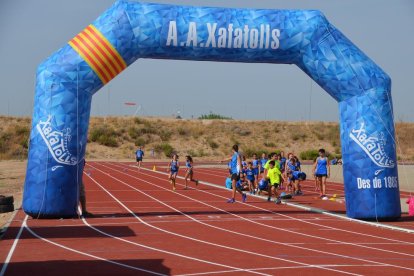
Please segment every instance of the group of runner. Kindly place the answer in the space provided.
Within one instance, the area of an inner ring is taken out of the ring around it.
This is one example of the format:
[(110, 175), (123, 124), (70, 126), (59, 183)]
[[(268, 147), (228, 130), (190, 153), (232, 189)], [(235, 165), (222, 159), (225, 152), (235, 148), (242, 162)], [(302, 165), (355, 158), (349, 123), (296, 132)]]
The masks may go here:
[[(275, 204), (281, 204), (281, 198), (277, 190), (286, 190), (282, 193), (284, 196), (303, 195), (300, 182), (306, 179), (306, 174), (301, 171), (301, 164), (298, 158), (294, 154), (290, 153), (285, 157), (284, 152), (268, 154), (263, 153), (261, 159), (258, 159), (257, 155), (253, 153), (252, 160), (247, 161), (245, 156), (239, 154), (237, 145), (232, 146), (232, 154), (230, 158), (222, 160), (223, 163), (228, 161), (229, 175), (228, 181), (231, 181), (232, 195), (228, 202), (231, 203), (235, 202), (236, 191), (242, 195), (242, 201), (245, 202), (248, 194), (243, 192), (246, 188), (250, 194), (260, 194), (261, 191), (267, 190), (268, 196), (267, 200), (271, 202), (273, 195), (275, 198)], [(314, 162), (313, 169), (315, 180), (315, 190), (320, 192), (320, 199), (327, 199), (326, 192), (326, 180), (330, 175), (330, 168), (328, 158), (324, 149), (319, 149), (319, 155)]]
[[(172, 188), (174, 192), (176, 189), (176, 179), (180, 166), (178, 161), (179, 157), (177, 153), (172, 155), (172, 159), (169, 163), (168, 166), (167, 171), (169, 174), (168, 178), (172, 185)], [(186, 158), (186, 162), (185, 183), (185, 188), (183, 189), (188, 189), (188, 181), (195, 182), (196, 186), (198, 186), (198, 180), (194, 179), (193, 177), (194, 173), (193, 168), (193, 160), (191, 156), (187, 154)], [(143, 147), (139, 147), (135, 153), (136, 158), (137, 166), (140, 170), (144, 156), (144, 152), (142, 148)]]
[[(294, 154), (290, 153), (285, 157), (284, 152), (268, 154), (263, 153), (260, 160), (254, 153), (251, 160), (247, 161), (246, 157), (240, 154), (238, 145), (232, 146), (232, 154), (230, 157), (220, 161), (220, 163), (228, 162), (229, 174), (228, 180), (231, 184), (232, 193), (230, 198), (226, 202), (234, 204), (237, 192), (241, 194), (243, 203), (247, 201), (247, 193), (243, 192), (247, 189), (250, 194), (259, 194), (265, 189), (268, 194), (267, 201), (271, 201), (274, 195), (276, 204), (281, 204), (281, 199), (278, 190), (284, 190), (283, 196), (302, 195), (300, 182), (306, 179), (306, 174), (301, 171), (301, 164), (298, 158)], [(320, 199), (327, 199), (326, 194), (326, 180), (330, 175), (330, 169), (329, 162), (324, 149), (319, 149), (319, 155), (314, 163), (313, 169), (315, 180), (315, 190), (320, 192)], [(177, 154), (173, 154), (172, 159), (168, 165), (167, 171), (169, 174), (168, 178), (172, 185), (173, 192), (176, 190), (176, 178), (180, 167)], [(199, 181), (193, 178), (194, 174), (193, 160), (191, 156), (187, 155), (185, 162), (185, 189), (187, 189), (189, 180), (197, 185)], [(141, 166), (144, 153), (140, 146), (136, 153), (136, 159), (138, 168), (142, 167)]]

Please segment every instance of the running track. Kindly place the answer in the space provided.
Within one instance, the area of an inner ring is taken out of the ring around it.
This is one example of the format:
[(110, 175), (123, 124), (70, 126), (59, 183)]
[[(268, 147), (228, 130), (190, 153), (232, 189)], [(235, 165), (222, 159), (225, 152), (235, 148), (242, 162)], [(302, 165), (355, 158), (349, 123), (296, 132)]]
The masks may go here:
[[(146, 169), (139, 170), (130, 163), (88, 162), (84, 177), (89, 210), (97, 216), (88, 219), (38, 220), (29, 219), (20, 210), (0, 242), (1, 275), (195, 275), (275, 275), (289, 272), (304, 275), (414, 275), (414, 235), (398, 231), (379, 228), (329, 216), (310, 212), (286, 204), (278, 205), (266, 202), (259, 198), (249, 197), (247, 203), (226, 204), (230, 192), (221, 188), (226, 172), (221, 169), (196, 169), (196, 176), (202, 183), (195, 190), (193, 182), (190, 190), (183, 190), (183, 180), (179, 179), (176, 193), (172, 191), (164, 169), (159, 164), (156, 172)], [(331, 210), (339, 213), (344, 212), (342, 203), (318, 200), (311, 182), (304, 182), (305, 197), (295, 197), (294, 202)], [(343, 195), (343, 190), (339, 184), (331, 184), (329, 190), (331, 194)], [(208, 185), (202, 182), (215, 183), (221, 187)], [(406, 227), (413, 223), (404, 220)], [(152, 164), (146, 164), (147, 168), (152, 168)]]

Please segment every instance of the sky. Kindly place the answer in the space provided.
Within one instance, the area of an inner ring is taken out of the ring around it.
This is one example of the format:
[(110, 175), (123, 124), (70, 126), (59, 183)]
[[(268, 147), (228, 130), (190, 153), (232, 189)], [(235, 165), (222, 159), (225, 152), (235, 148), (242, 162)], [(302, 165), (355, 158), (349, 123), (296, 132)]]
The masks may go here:
[[(299, 121), (338, 121), (338, 103), (296, 66), (288, 65), (209, 62), (140, 59), (95, 94), (92, 103), (92, 116), (134, 116), (171, 116), (178, 113), (186, 119), (213, 112), (237, 119)], [(322, 11), (330, 22), (341, 31), (387, 73), (392, 78), (392, 94), (396, 121), (414, 122), (414, 84), (414, 56), (412, 52), (414, 48), (414, 1), (408, 0), (346, 0), (260, 0), (238, 0), (160, 1), (152, 0), (152, 2), (200, 6), (213, 6), (241, 8), (292, 9), (317, 9)], [(0, 0), (0, 115), (32, 116), (36, 67), (47, 57), (63, 46), (113, 4), (114, 0)], [(125, 102), (136, 102), (138, 107), (126, 106)]]

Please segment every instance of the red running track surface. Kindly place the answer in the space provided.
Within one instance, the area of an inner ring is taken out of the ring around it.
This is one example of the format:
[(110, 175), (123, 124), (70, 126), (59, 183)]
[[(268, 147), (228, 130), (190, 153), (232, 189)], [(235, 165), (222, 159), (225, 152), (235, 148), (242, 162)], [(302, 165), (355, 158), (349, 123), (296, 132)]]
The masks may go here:
[[(0, 259), (3, 264), (1, 270), (6, 275), (231, 275), (276, 275), (289, 272), (304, 275), (414, 275), (414, 235), (398, 231), (384, 229), (302, 210), (285, 204), (277, 205), (255, 197), (248, 197), (248, 203), (241, 203), (239, 194), (235, 204), (226, 204), (230, 192), (222, 188), (224, 169), (196, 169), (196, 175), (200, 180), (220, 185), (220, 187), (201, 184), (196, 188), (193, 182), (190, 189), (183, 191), (183, 179), (177, 179), (177, 191), (173, 193), (165, 171), (160, 166), (156, 172), (146, 169), (139, 170), (130, 163), (100, 162), (88, 162), (84, 177), (89, 211), (96, 215), (92, 218), (82, 219), (38, 220), (27, 218), (23, 212), (19, 211), (0, 242)], [(343, 203), (318, 200), (316, 194), (312, 194), (312, 182), (304, 183), (306, 195), (297, 197), (293, 201), (343, 213)], [(332, 186), (333, 190), (341, 191), (340, 185)]]

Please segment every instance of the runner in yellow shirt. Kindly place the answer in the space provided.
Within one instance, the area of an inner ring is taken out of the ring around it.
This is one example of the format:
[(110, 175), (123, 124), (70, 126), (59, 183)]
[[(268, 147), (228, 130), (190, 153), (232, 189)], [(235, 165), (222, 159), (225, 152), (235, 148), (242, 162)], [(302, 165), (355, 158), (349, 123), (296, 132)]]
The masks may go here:
[(269, 181), (268, 190), (268, 201), (271, 201), (272, 194), (274, 193), (276, 198), (275, 204), (280, 204), (281, 202), (280, 198), (278, 194), (278, 186), (280, 185), (281, 175), (281, 171), (275, 163), (275, 160), (271, 160), (269, 163), (269, 168), (267, 171), (266, 179), (270, 180)]

